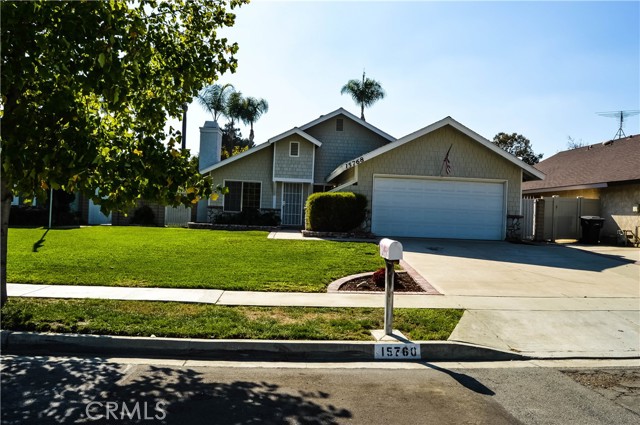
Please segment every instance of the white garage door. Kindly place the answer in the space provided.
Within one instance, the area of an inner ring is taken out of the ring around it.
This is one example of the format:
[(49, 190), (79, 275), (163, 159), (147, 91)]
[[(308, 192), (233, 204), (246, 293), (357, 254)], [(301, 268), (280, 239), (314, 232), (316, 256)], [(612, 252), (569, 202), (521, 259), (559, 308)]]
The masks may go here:
[(378, 235), (416, 237), (494, 240), (502, 240), (505, 223), (504, 183), (469, 181), (442, 180), (410, 178), (375, 177), (372, 204), (372, 232)]

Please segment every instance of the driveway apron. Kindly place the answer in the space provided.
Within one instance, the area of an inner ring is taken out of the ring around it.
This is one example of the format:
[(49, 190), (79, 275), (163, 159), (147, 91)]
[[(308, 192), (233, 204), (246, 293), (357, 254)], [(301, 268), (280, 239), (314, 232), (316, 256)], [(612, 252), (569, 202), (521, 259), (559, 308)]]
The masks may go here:
[[(623, 255), (599, 255), (579, 249), (555, 245), (514, 244), (505, 242), (411, 239), (402, 239), (405, 261), (445, 296), (494, 297), (503, 305), (512, 297), (520, 297), (537, 299), (536, 309), (514, 308), (494, 309), (468, 309), (449, 339), (514, 351), (538, 357), (640, 357), (640, 265), (633, 260), (640, 250), (632, 248)], [(611, 299), (611, 309), (589, 307), (590, 298)], [(557, 309), (564, 298), (567, 308)]]

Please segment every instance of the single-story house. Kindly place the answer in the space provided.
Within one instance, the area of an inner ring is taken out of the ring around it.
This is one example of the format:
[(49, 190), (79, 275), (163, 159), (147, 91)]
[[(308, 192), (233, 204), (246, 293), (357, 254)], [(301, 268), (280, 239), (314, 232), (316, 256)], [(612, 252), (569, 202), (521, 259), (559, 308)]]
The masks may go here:
[(534, 197), (547, 197), (599, 199), (600, 215), (605, 219), (600, 238), (613, 242), (621, 232), (632, 231), (637, 238), (640, 227), (640, 135), (636, 135), (560, 152), (536, 164), (535, 168), (544, 173), (546, 178), (540, 181), (531, 181), (523, 183), (523, 195)]
[(499, 240), (505, 239), (509, 215), (521, 214), (521, 185), (524, 180), (544, 179), (544, 174), (503, 150), (450, 117), (445, 118), (400, 139), (396, 139), (341, 108), (301, 126), (293, 128), (239, 155), (220, 161), (220, 130), (216, 123), (208, 122), (201, 128), (200, 171), (211, 175), (213, 181), (229, 188), (229, 193), (215, 201), (209, 201), (209, 218), (220, 212), (238, 212), (245, 208), (279, 211), (283, 225), (302, 226), (304, 222), (304, 203), (309, 194), (320, 191), (351, 191), (367, 196), (370, 216), (363, 228), (378, 235), (393, 236)]

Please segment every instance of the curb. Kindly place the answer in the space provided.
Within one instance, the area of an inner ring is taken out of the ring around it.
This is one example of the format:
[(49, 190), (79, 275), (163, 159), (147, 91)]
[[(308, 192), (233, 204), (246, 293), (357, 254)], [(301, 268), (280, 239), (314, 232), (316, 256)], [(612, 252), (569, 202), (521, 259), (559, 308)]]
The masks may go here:
[[(30, 354), (74, 354), (111, 355), (123, 357), (177, 358), (220, 360), (228, 360), (319, 361), (375, 361), (375, 347), (390, 344), (386, 342), (322, 341), (279, 341), (257, 340), (222, 340), (112, 336), (96, 335), (17, 332), (2, 330), (0, 336), (3, 353)], [(530, 358), (519, 354), (466, 343), (443, 341), (434, 342), (415, 342), (420, 349), (420, 358), (379, 360), (383, 362), (395, 360), (408, 361), (492, 361), (525, 360)], [(403, 345), (394, 341), (394, 345)]]

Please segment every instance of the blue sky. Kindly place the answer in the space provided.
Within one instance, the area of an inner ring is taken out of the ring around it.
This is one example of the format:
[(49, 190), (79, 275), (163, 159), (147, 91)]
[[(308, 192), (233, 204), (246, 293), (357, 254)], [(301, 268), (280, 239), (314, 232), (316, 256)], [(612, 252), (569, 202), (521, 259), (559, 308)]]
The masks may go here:
[[(341, 107), (359, 116), (359, 109), (348, 96), (340, 94), (340, 89), (349, 79), (361, 77), (364, 68), (368, 77), (380, 81), (388, 96), (365, 111), (366, 121), (399, 138), (449, 115), (489, 140), (499, 132), (517, 132), (529, 138), (536, 153), (543, 153), (545, 158), (566, 149), (568, 135), (589, 145), (612, 138), (619, 126), (616, 119), (597, 116), (596, 111), (640, 110), (640, 2), (397, 2), (353, 1), (347, 2), (255, 1), (237, 10), (236, 26), (223, 32), (225, 36), (239, 44), (237, 72), (220, 76), (219, 83), (231, 83), (244, 94), (268, 99), (270, 110), (254, 125), (257, 143)], [(195, 153), (198, 149), (199, 128), (210, 116), (195, 101), (189, 106), (187, 145)], [(624, 130), (627, 135), (640, 133), (640, 115), (627, 120)], [(248, 137), (248, 129), (242, 127), (243, 135)]]

